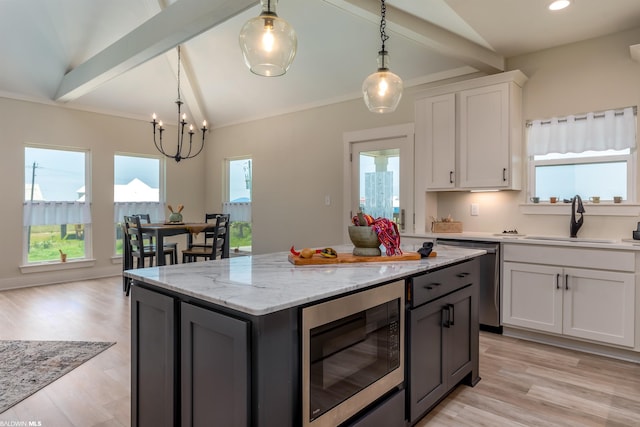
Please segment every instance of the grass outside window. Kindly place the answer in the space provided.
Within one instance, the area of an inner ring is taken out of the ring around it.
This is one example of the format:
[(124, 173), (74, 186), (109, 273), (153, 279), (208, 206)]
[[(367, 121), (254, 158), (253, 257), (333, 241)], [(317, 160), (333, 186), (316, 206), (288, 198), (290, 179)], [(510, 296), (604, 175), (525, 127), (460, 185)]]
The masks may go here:
[(44, 226), (30, 226), (28, 258), (28, 263), (41, 262), (59, 261), (61, 257), (60, 251), (67, 254), (67, 260), (85, 258), (84, 228), (76, 229), (75, 225), (48, 225)]

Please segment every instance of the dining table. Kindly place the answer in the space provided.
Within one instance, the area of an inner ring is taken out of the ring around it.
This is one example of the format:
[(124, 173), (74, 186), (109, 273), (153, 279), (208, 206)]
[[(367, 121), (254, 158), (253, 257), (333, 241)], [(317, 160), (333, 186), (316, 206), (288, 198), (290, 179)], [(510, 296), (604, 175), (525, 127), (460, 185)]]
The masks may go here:
[[(203, 232), (214, 231), (216, 225), (215, 222), (211, 223), (201, 223), (166, 222), (162, 223), (142, 223), (140, 229), (143, 234), (155, 237), (156, 255), (156, 265), (161, 266), (166, 265), (166, 260), (164, 250), (164, 237), (187, 234), (187, 246), (190, 247), (194, 237)], [(134, 268), (129, 245), (123, 244), (123, 271)], [(226, 250), (227, 258), (229, 251), (229, 240), (225, 239), (225, 247), (223, 247), (223, 254)], [(127, 283), (129, 279), (123, 276), (123, 289), (128, 290)]]
[(165, 237), (184, 234), (188, 234), (188, 247), (191, 244), (193, 237), (197, 236), (199, 233), (207, 231), (213, 231), (215, 228), (215, 223), (172, 223), (147, 223), (141, 224), (141, 230), (143, 234), (149, 235), (155, 237), (156, 253), (156, 265), (158, 266), (165, 265), (164, 242)]

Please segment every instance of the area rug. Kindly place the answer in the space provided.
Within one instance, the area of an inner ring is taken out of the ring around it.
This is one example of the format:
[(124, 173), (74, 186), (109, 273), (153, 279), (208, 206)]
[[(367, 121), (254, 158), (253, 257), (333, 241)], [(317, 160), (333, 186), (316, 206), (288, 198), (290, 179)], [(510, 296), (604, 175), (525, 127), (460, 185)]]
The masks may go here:
[(0, 413), (1, 413), (82, 364), (111, 346), (113, 342), (57, 341), (24, 341), (2, 340), (0, 344)]

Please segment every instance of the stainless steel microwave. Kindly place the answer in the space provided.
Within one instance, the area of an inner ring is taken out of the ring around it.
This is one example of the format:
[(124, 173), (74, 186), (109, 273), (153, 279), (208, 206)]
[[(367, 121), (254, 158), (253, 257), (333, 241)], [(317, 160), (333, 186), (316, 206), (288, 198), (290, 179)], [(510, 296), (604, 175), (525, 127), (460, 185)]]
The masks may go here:
[(302, 309), (302, 415), (302, 425), (316, 427), (335, 426), (347, 420), (404, 382), (404, 281), (398, 281)]

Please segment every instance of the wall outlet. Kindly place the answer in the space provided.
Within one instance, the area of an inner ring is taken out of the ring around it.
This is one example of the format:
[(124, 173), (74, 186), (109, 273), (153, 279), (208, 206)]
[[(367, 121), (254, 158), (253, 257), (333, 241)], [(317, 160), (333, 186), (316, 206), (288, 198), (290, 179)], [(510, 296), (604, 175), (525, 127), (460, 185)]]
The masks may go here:
[(331, 204), (331, 199), (330, 195), (325, 195), (325, 204), (326, 206), (330, 206)]
[(475, 203), (472, 203), (470, 207), (470, 212), (471, 216), (479, 216), (479, 204)]

